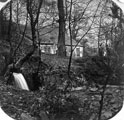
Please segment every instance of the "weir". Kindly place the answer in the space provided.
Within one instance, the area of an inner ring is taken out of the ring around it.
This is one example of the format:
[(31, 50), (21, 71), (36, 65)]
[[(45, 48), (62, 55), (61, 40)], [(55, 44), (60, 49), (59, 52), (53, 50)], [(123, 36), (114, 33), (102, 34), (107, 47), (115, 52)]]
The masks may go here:
[[(15, 80), (16, 86), (20, 88), (21, 89), (28, 90), (29, 92), (29, 89), (27, 83), (24, 78), (22, 74), (20, 73), (13, 73), (14, 78)], [(16, 120), (10, 117), (2, 110), (1, 105), (0, 106), (0, 120)], [(12, 0), (0, 0), (0, 10), (5, 6), (7, 6), (5, 5), (11, 1)]]
[(26, 81), (24, 77), (21, 73), (13, 73), (14, 78), (16, 86), (21, 89), (26, 90), (30, 91), (29, 90), (29, 88)]
[[(16, 86), (21, 89), (26, 90), (30, 91), (29, 90), (29, 89), (26, 81), (24, 77), (21, 73), (13, 73), (14, 78)], [(16, 120), (12, 118), (7, 114), (5, 113), (1, 107), (1, 104), (0, 107), (0, 120)]]

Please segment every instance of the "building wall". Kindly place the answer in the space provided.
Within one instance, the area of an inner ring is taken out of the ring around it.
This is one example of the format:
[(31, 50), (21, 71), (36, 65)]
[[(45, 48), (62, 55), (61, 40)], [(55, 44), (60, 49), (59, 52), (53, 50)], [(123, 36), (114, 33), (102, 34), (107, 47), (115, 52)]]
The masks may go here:
[[(57, 52), (57, 45), (53, 44), (52, 45), (46, 44), (42, 45), (41, 46), (41, 52), (49, 54), (56, 54)], [(75, 58), (83, 57), (83, 47), (81, 46), (77, 46), (73, 52), (73, 53), (72, 57)], [(66, 55), (69, 56), (70, 56), (71, 50), (71, 46), (67, 45), (69, 46), (66, 46)], [(74, 47), (73, 46), (73, 48), (74, 48)]]
[(57, 48), (57, 46), (55, 45), (42, 45), (40, 46), (41, 52), (51, 54), (56, 54)]
[[(73, 53), (72, 57), (75, 58), (83, 57), (83, 47), (77, 46), (73, 52)], [(68, 56), (70, 56), (71, 50), (71, 46), (66, 46), (67, 57)], [(73, 46), (73, 48), (74, 48), (74, 47)]]

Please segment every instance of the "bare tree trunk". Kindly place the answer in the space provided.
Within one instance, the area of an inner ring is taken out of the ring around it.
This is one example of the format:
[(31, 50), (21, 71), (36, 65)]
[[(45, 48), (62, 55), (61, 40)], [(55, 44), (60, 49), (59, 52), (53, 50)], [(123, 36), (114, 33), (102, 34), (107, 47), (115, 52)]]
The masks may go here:
[(65, 41), (65, 18), (64, 5), (64, 1), (62, 0), (58, 0), (58, 4), (56, 5), (58, 5), (59, 17), (59, 29), (58, 42), (58, 55), (64, 57), (66, 56), (66, 52)]
[[(36, 43), (37, 45), (36, 40), (36, 25), (37, 25), (40, 12), (40, 9), (42, 4), (42, 0), (38, 1), (40, 2), (38, 3), (36, 8), (34, 8), (34, 4), (32, 4), (36, 1), (29, 0), (25, 1), (27, 2), (27, 12), (29, 16), (30, 20), (31, 29), (32, 35), (32, 44), (33, 42), (31, 50), (23, 57), (21, 58), (17, 61), (16, 62), (13, 66), (11, 65), (9, 66), (12, 66), (7, 69), (11, 68), (10, 69), (13, 67), (16, 69), (20, 69), (25, 62), (32, 56), (36, 49)], [(12, 42), (10, 41), (12, 40), (8, 39), (10, 43)], [(16, 49), (18, 49), (19, 46), (18, 45)], [(10, 32), (9, 35), (11, 35)], [(12, 63), (11, 61), (10, 65)], [(19, 45), (21, 44), (20, 42)]]
[[(32, 6), (33, 6), (33, 1), (29, 0), (27, 0), (27, 11), (29, 15), (30, 19), (31, 30), (32, 34), (32, 39), (33, 45), (32, 46), (32, 50), (22, 58), (18, 60), (16, 64), (15, 63), (15, 67), (20, 68), (23, 64), (25, 61), (26, 61), (32, 56), (36, 49), (36, 25), (37, 25), (40, 12), (40, 9), (42, 4), (42, 0), (40, 1), (37, 7), (38, 8), (34, 10)], [(35, 14), (33, 14), (34, 12), (32, 11), (35, 11)]]
[(1, 10), (0, 13), (0, 38), (3, 38), (4, 35), (3, 32), (5, 28), (4, 26), (4, 22), (3, 18), (4, 20), (3, 14), (3, 10)]
[(71, 0), (70, 5), (69, 18), (69, 27), (70, 39), (71, 51), (69, 59), (68, 70), (68, 75), (70, 78), (70, 72), (72, 60), (73, 51), (72, 48), (73, 50), (72, 43), (73, 38), (72, 35), (73, 37), (72, 32), (71, 23), (72, 17), (71, 19), (72, 13), (72, 3), (73, 5), (72, 1), (73, 0)]
[[(7, 30), (7, 38), (6, 38), (6, 41), (9, 43), (9, 46), (10, 46), (10, 51), (9, 51), (9, 54), (6, 55), (6, 56), (4, 56), (5, 57), (5, 66), (1, 72), (1, 73), (0, 73), (1, 75), (4, 75), (7, 70), (8, 65), (11, 64), (13, 62), (12, 52), (13, 52), (12, 45), (11, 45), (11, 27), (12, 27), (12, 2), (10, 2), (10, 8), (9, 8), (9, 13), (10, 15), (9, 15), (9, 25), (8, 25), (8, 30)], [(2, 29), (2, 28), (1, 29)], [(2, 31), (2, 30), (1, 30)]]

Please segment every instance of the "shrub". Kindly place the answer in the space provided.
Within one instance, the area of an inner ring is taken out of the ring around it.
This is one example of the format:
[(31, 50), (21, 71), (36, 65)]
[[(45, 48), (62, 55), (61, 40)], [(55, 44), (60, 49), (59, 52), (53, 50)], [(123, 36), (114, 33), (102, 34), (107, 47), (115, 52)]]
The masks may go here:
[(110, 78), (108, 83), (111, 84), (119, 84), (121, 79), (120, 79), (119, 75), (120, 77), (121, 71), (120, 73), (121, 69), (120, 68), (116, 62), (115, 58), (109, 57), (111, 58), (96, 56), (92, 56), (94, 57), (89, 57), (76, 60), (75, 63), (79, 66), (78, 71), (79, 75), (83, 74), (88, 82), (89, 82), (89, 84), (93, 83), (100, 84), (104, 84), (108, 75), (111, 76), (108, 78)]
[(63, 68), (61, 66), (61, 69), (56, 69), (58, 70), (51, 71), (49, 75), (47, 73), (45, 80), (44, 92), (46, 100), (45, 104), (44, 105), (47, 110), (51, 114), (63, 114), (67, 113), (68, 114), (72, 112), (73, 113), (78, 113), (79, 115), (79, 107), (81, 106), (79, 98), (77, 98), (71, 95), (71, 89), (75, 80), (74, 75), (75, 74), (71, 73), (71, 77), (72, 75), (73, 77), (70, 84), (70, 79), (67, 74), (67, 71)]

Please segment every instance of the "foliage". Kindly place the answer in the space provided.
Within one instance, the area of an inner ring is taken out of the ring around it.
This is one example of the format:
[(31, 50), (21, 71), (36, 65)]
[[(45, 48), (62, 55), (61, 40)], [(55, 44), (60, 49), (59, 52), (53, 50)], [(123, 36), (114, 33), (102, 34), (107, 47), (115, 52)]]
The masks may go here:
[[(114, 17), (118, 17), (112, 12), (113, 16), (112, 21), (108, 15), (112, 8), (102, 5), (106, 2), (102, 2), (89, 0), (84, 1), (80, 0), (76, 1), (77, 0), (72, 1), (72, 5), (68, 0), (65, 2), (61, 0), (51, 2), (47, 1), (40, 0), (40, 2), (37, 0), (31, 0), (23, 1), (17, 0), (10, 4), (14, 6), (10, 12), (13, 13), (12, 16), (7, 14), (5, 18), (12, 18), (12, 21), (17, 28), (16, 31), (14, 26), (11, 26), (15, 34), (13, 36), (11, 31), (11, 40), (7, 43), (9, 47), (8, 54), (10, 56), (5, 58), (5, 55), (1, 55), (2, 60), (1, 62), (2, 66), (5, 60), (6, 63), (5, 67), (12, 62), (7, 62), (12, 53), (13, 55), (12, 61), (17, 62), (21, 58), (25, 58), (20, 66), (25, 77), (29, 84), (33, 88), (30, 90), (38, 90), (39, 99), (33, 99), (29, 105), (28, 110), (33, 116), (38, 116), (41, 110), (42, 109), (46, 110), (50, 115), (53, 114), (67, 114), (75, 114), (79, 116), (81, 115), (85, 116), (85, 120), (89, 120), (92, 113), (98, 112), (98, 108), (99, 106), (98, 101), (95, 107), (94, 106), (90, 109), (93, 104), (91, 100), (91, 95), (88, 100), (87, 97), (83, 94), (81, 99), (77, 96), (72, 95), (72, 87), (76, 87), (80, 86), (84, 87), (85, 85), (89, 86), (93, 83), (98, 84), (104, 84), (107, 79), (108, 73), (110, 76), (109, 84), (119, 84), (121, 80), (122, 74), (122, 64), (119, 64), (117, 57), (117, 55), (112, 54), (111, 51), (107, 50), (107, 45), (110, 43), (114, 50), (118, 52), (113, 46), (118, 45), (121, 43), (120, 31), (123, 31), (119, 19), (114, 21)], [(40, 43), (43, 38), (42, 36), (45, 35), (48, 37), (48, 32), (45, 32), (44, 28), (47, 26), (48, 30), (50, 27), (52, 32), (59, 25), (59, 36), (51, 34), (51, 39), (58, 37), (59, 42), (58, 43), (59, 52), (58, 52), (61, 56), (65, 56), (65, 44), (64, 44), (66, 36), (65, 35), (65, 31), (69, 36), (68, 32), (69, 26), (71, 31), (69, 37), (71, 37), (79, 44), (82, 42), (86, 56), (93, 53), (96, 49), (91, 49), (85, 46), (86, 40), (87, 38), (87, 45), (94, 47), (97, 47), (97, 36), (99, 44), (102, 42), (106, 44), (105, 47), (107, 54), (106, 56), (96, 56), (84, 58), (76, 60), (76, 62), (79, 66), (77, 73), (70, 71), (70, 77), (67, 73), (68, 59), (59, 57), (55, 57), (51, 55), (44, 59), (40, 52), (38, 57), (31, 57), (31, 55), (35, 54), (37, 45), (40, 49)], [(25, 99), (19, 98), (21, 104), (19, 107), (23, 108), (27, 107), (29, 99)], [(26, 24), (25, 29), (26, 31), (21, 32), (24, 28), (22, 24)], [(88, 83), (90, 84), (84, 84), (84, 78)], [(29, 53), (28, 60), (25, 56)], [(8, 21), (7, 24), (2, 24), (8, 27)], [(117, 40), (117, 44), (113, 43)], [(38, 91), (34, 91), (36, 92), (33, 92), (34, 94)], [(83, 99), (83, 105), (81, 101)], [(24, 104), (26, 106), (20, 106)], [(71, 116), (69, 119), (73, 119)], [(72, 6), (72, 11), (70, 10)], [(39, 91), (39, 86), (41, 88)], [(119, 17), (121, 18), (121, 14)], [(99, 31), (99, 35), (97, 34)], [(26, 97), (26, 93), (24, 96)], [(22, 26), (22, 28), (19, 27)], [(24, 33), (24, 35), (21, 34)]]
[(74, 98), (71, 94), (72, 85), (73, 87), (76, 83), (77, 85), (76, 81), (76, 77), (72, 71), (71, 74), (71, 79), (72, 77), (71, 81), (69, 77), (68, 78), (67, 70), (65, 68), (61, 67), (60, 68), (49, 72), (43, 77), (45, 78), (44, 80), (45, 82), (44, 91), (46, 103), (44, 104), (46, 109), (49, 113), (50, 114), (56, 114), (54, 115), (63, 114), (67, 114), (71, 113), (70, 114), (74, 113), (79, 114), (79, 107), (81, 107), (81, 103), (79, 99), (75, 97)]
[[(79, 75), (82, 74), (84, 75), (86, 79), (89, 83), (104, 84), (106, 80), (107, 75), (110, 74), (109, 84), (120, 84), (121, 80), (120, 77), (121, 73), (122, 75), (121, 68), (118, 64), (116, 64), (117, 62), (115, 56), (113, 59), (112, 56), (109, 58), (106, 56), (101, 57), (99, 56), (94, 56), (92, 57), (87, 57), (82, 59), (78, 59), (77, 58), (76, 63), (80, 66), (78, 70)], [(109, 60), (109, 65), (108, 63)]]
[[(1, 103), (3, 107), (2, 108), (8, 115), (18, 120), (20, 120), (20, 116), (22, 113), (26, 113), (31, 116), (36, 118), (40, 116), (40, 112), (43, 110), (49, 110), (49, 106), (50, 104), (46, 101), (47, 99), (42, 89), (39, 93), (39, 91), (31, 92), (20, 90), (12, 86), (7, 86), (0, 82), (0, 97)], [(70, 118), (75, 117), (74, 120), (80, 120), (84, 119), (87, 120), (91, 119), (96, 120), (96, 115), (98, 112), (100, 95), (97, 92), (93, 93), (86, 91), (78, 91), (72, 92), (69, 94), (70, 98), (68, 97), (66, 104), (67, 105), (69, 109), (65, 109), (68, 111), (63, 114), (59, 113), (61, 114), (58, 116), (57, 115), (55, 116), (60, 118), (59, 119), (55, 118), (54, 120), (59, 120), (63, 118), (64, 119), (70, 120)], [(123, 96), (123, 92), (120, 92), (121, 89), (124, 89), (116, 86), (114, 87), (109, 86), (106, 91), (106, 93), (104, 101), (104, 106), (102, 114), (102, 120), (108, 119), (108, 117), (115, 115), (120, 109), (122, 105), (122, 101), (121, 103)], [(73, 105), (73, 104), (77, 105), (75, 109), (69, 106)], [(78, 112), (80, 112), (78, 114), (76, 113), (77, 107), (79, 108)], [(51, 116), (53, 115), (49, 116), (50, 120), (53, 120)], [(74, 110), (74, 111), (69, 110), (70, 108)], [(1, 77), (0, 79), (2, 80), (3, 78)], [(81, 115), (83, 117), (78, 117)]]
[(39, 90), (39, 87), (42, 87), (44, 84), (44, 80), (43, 75), (44, 77), (45, 71), (50, 67), (44, 62), (40, 61), (40, 57), (36, 56), (31, 56), (33, 57), (29, 57), (31, 58), (24, 64), (22, 68), (22, 72), (24, 75), (28, 84), (30, 90)]

